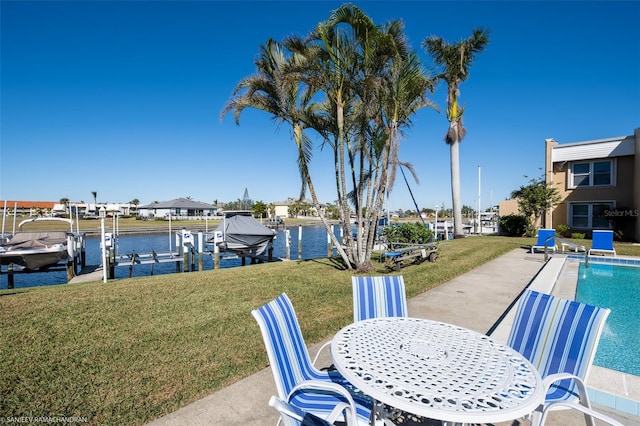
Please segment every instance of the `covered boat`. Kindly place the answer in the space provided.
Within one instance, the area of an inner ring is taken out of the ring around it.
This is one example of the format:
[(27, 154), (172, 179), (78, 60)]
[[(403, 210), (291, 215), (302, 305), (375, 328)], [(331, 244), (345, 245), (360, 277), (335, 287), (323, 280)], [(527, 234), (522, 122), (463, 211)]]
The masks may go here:
[(263, 253), (276, 236), (277, 232), (263, 225), (252, 216), (250, 212), (240, 211), (238, 212), (226, 212), (223, 220), (216, 229), (215, 234), (219, 236), (217, 241), (210, 240), (210, 242), (215, 242), (222, 251), (231, 251), (236, 253), (241, 256), (258, 256)]
[(7, 241), (0, 244), (0, 264), (3, 265), (15, 264), (31, 270), (41, 268), (45, 268), (56, 264), (62, 261), (66, 261), (69, 257), (67, 245), (69, 232), (57, 230), (47, 231), (21, 231), (23, 224), (43, 220), (55, 220), (68, 222), (72, 228), (72, 221), (68, 219), (58, 218), (38, 218), (23, 221), (19, 225), (20, 231), (11, 236)]

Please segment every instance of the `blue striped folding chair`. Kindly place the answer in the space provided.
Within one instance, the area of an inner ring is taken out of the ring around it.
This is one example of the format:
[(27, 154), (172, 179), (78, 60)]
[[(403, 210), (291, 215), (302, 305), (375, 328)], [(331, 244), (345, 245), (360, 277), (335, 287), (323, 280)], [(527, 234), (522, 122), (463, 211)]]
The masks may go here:
[(283, 293), (272, 301), (257, 309), (253, 310), (252, 314), (258, 323), (262, 334), (278, 393), (280, 399), (304, 411), (319, 417), (331, 423), (337, 420), (346, 421), (348, 425), (363, 424), (370, 424), (372, 401), (367, 397), (359, 393), (336, 371), (319, 371), (311, 362), (294, 309), (288, 296)]
[(574, 408), (584, 413), (587, 424), (594, 425), (594, 417), (613, 424), (620, 423), (592, 410), (585, 383), (594, 358), (602, 331), (610, 310), (556, 297), (527, 289), (520, 299), (514, 322), (509, 336), (508, 345), (516, 350), (529, 360), (538, 370), (542, 378), (546, 391), (545, 403), (533, 413), (532, 424), (542, 425), (550, 410), (559, 409)]
[(403, 276), (352, 276), (354, 322), (362, 321), (366, 319), (384, 317), (407, 317), (407, 304), (405, 287)]

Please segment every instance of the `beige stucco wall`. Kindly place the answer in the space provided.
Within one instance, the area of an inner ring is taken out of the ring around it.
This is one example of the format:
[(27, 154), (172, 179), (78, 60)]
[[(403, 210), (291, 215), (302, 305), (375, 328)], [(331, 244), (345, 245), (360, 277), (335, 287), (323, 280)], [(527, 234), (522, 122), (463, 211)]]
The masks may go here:
[[(640, 128), (636, 128), (634, 133), (635, 141), (635, 153), (634, 174), (632, 174), (631, 178), (634, 186), (633, 190), (634, 198), (633, 203), (633, 207), (636, 211), (640, 211)], [(635, 236), (635, 241), (640, 243), (640, 215), (636, 215)]]
[(553, 211), (552, 226), (555, 227), (559, 224), (569, 224), (569, 212), (568, 205), (572, 202), (595, 201), (610, 202), (614, 202), (617, 208), (631, 209), (634, 202), (633, 198), (634, 170), (634, 157), (628, 156), (624, 157), (617, 157), (616, 162), (616, 185), (608, 187), (583, 187), (572, 189), (567, 186), (567, 181), (569, 177), (568, 164), (561, 165), (556, 163), (553, 174), (553, 183), (559, 191), (562, 201)]
[[(570, 202), (595, 201), (614, 202), (617, 209), (627, 209), (632, 212), (640, 209), (640, 128), (634, 130), (635, 148), (635, 155), (620, 156), (614, 157), (616, 162), (615, 185), (607, 187), (590, 187), (568, 188), (569, 170), (569, 162), (552, 164), (552, 149), (559, 144), (552, 139), (547, 139), (545, 145), (545, 175), (547, 182), (555, 186), (558, 190), (562, 201), (545, 218), (543, 226), (555, 228), (558, 224), (569, 224), (569, 215), (568, 206)], [(625, 239), (633, 239), (640, 242), (640, 214), (619, 230), (625, 232)]]
[(284, 218), (288, 218), (288, 205), (275, 205), (275, 216), (277, 217)]
[(498, 209), (498, 213), (500, 217), (501, 217), (513, 214), (515, 215), (520, 214), (518, 202), (514, 199), (509, 199), (511, 200), (506, 200), (499, 203)]

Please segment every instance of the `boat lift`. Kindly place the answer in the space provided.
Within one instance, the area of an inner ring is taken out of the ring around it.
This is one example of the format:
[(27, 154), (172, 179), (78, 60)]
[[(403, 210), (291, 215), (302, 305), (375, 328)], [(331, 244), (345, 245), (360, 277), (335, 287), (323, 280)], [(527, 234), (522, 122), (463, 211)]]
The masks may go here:
[(113, 233), (106, 233), (105, 244), (108, 251), (107, 258), (109, 278), (115, 278), (113, 267), (129, 267), (129, 278), (133, 276), (133, 269), (135, 265), (151, 265), (150, 275), (154, 275), (154, 264), (176, 262), (176, 272), (190, 272), (203, 269), (203, 258), (206, 254), (214, 259), (214, 269), (220, 269), (220, 260), (241, 258), (243, 266), (246, 262), (246, 257), (250, 257), (251, 263), (272, 261), (273, 245), (269, 244), (267, 256), (254, 255), (250, 256), (244, 256), (232, 251), (221, 251), (215, 242), (222, 241), (222, 233), (218, 231), (205, 233), (197, 232), (197, 248), (193, 232), (185, 229), (175, 232), (175, 251), (171, 250), (167, 252), (157, 252), (153, 250), (149, 253), (139, 253), (134, 250), (130, 253), (115, 254)]
[[(66, 271), (67, 282), (78, 274), (80, 269), (84, 267), (86, 262), (85, 241), (85, 234), (80, 232), (78, 227), (74, 232), (73, 225), (75, 221), (71, 219), (52, 217), (36, 217), (22, 220), (17, 227), (21, 232), (23, 225), (34, 222), (51, 221), (59, 221), (68, 223), (71, 229), (66, 232), (66, 247), (61, 245), (61, 250), (66, 251), (65, 258), (54, 259), (55, 263), (43, 264), (32, 267), (28, 261), (24, 261), (29, 257), (49, 256), (47, 249), (28, 247), (12, 251), (8, 250), (1, 251), (4, 257), (0, 263), (0, 274), (7, 274), (7, 289), (14, 289), (14, 274), (21, 274), (40, 273), (49, 272)], [(6, 201), (3, 216), (0, 245), (10, 240), (5, 235), (4, 230), (6, 211)], [(14, 229), (11, 235), (15, 237), (15, 213), (14, 216)], [(43, 235), (49, 231), (42, 231)]]

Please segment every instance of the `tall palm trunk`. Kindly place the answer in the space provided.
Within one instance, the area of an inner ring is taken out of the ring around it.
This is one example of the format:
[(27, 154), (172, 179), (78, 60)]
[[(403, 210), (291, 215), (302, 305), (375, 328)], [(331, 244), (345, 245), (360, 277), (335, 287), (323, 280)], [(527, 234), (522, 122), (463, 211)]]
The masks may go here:
[(338, 245), (338, 252), (345, 262), (348, 268), (352, 269), (353, 264), (357, 266), (356, 259), (352, 250), (353, 248), (350, 221), (349, 223), (350, 214), (350, 210), (347, 197), (347, 188), (345, 168), (345, 153), (346, 147), (344, 127), (344, 109), (343, 100), (340, 92), (338, 92), (336, 102), (336, 110), (338, 133), (338, 141), (337, 145), (338, 153), (338, 166), (340, 170), (340, 185), (342, 194), (341, 205), (343, 221), (343, 234), (345, 241), (342, 243), (347, 247), (347, 251), (343, 250), (341, 245)]
[(464, 108), (458, 105), (459, 87), (462, 81), (468, 78), (470, 65), (478, 53), (483, 51), (489, 40), (489, 30), (474, 29), (471, 37), (454, 44), (448, 44), (441, 37), (431, 36), (422, 41), (422, 45), (433, 57), (435, 63), (444, 67), (439, 77), (448, 84), (447, 97), (447, 118), (451, 124), (445, 138), (445, 143), (450, 144), (452, 196), (454, 223), (454, 236), (463, 236), (462, 223), (462, 214), (460, 198), (459, 143), (464, 139), (466, 132), (462, 123)]
[(454, 225), (454, 236), (458, 236), (462, 235), (462, 221), (460, 195), (460, 174), (459, 151), (459, 141), (454, 141), (449, 144), (450, 148), (450, 166), (451, 170), (452, 202)]

